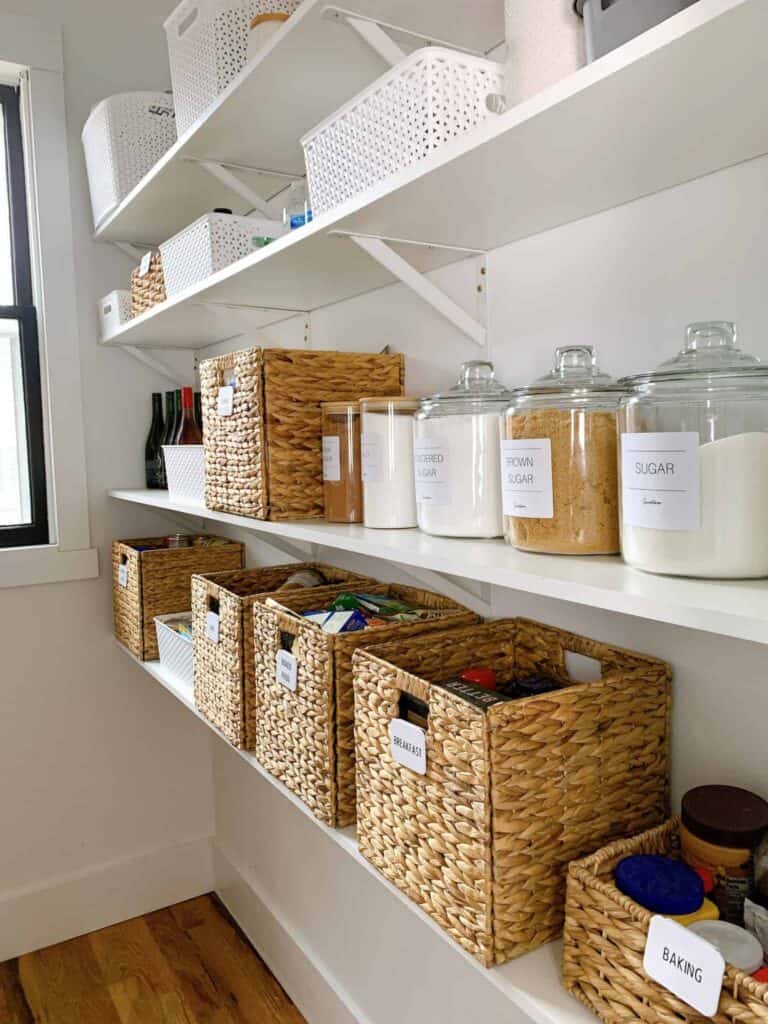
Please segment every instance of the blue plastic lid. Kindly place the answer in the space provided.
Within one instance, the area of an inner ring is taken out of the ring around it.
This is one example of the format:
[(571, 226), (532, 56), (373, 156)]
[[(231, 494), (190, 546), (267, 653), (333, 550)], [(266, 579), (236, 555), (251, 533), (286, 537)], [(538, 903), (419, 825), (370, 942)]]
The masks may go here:
[(684, 863), (659, 855), (633, 855), (622, 860), (617, 866), (614, 878), (620, 891), (651, 912), (669, 915), (686, 915), (700, 910), (704, 900), (704, 884), (696, 871)]

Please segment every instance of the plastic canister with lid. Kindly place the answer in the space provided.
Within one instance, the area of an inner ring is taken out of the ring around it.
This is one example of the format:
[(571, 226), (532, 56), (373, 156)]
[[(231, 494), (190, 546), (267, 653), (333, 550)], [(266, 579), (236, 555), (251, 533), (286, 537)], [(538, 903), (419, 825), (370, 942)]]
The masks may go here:
[(251, 61), (264, 47), (282, 26), (289, 17), (289, 13), (276, 11), (256, 15), (251, 21), (248, 37), (247, 54), (247, 61)]
[(413, 458), (413, 416), (419, 406), (419, 399), (406, 397), (378, 397), (361, 400), (361, 439), (364, 523), (366, 527), (389, 529), (413, 528), (417, 526), (417, 518)]
[(753, 974), (763, 966), (763, 952), (760, 943), (745, 929), (723, 921), (699, 921), (690, 925), (690, 930), (718, 949), (728, 964), (735, 968), (748, 974)]
[(322, 404), (322, 449), (325, 513), (328, 522), (345, 523), (358, 523), (362, 521), (362, 493), (360, 439), (360, 406), (358, 402), (333, 402)]

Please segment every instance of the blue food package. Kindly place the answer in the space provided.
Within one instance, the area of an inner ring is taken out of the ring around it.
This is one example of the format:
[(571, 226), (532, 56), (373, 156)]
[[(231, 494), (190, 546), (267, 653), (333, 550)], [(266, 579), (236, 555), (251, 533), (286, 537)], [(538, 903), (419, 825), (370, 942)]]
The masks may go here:
[(705, 897), (703, 881), (696, 871), (686, 864), (660, 855), (632, 855), (621, 860), (615, 869), (615, 881), (620, 891), (651, 912), (666, 915), (685, 915), (694, 913), (701, 908)]
[(366, 618), (360, 611), (354, 610), (348, 611), (330, 611), (322, 625), (323, 631), (330, 634), (340, 634), (353, 632), (364, 630), (368, 624)]

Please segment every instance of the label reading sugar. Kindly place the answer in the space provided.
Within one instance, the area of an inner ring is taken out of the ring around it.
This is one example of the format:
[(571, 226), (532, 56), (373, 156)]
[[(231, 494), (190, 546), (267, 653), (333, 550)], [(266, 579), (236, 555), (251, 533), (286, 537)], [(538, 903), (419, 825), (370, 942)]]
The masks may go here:
[(231, 416), (233, 412), (234, 387), (230, 385), (219, 387), (218, 394), (217, 411), (219, 416)]
[(644, 954), (643, 967), (647, 975), (706, 1017), (714, 1016), (718, 1008), (725, 968), (724, 958), (716, 947), (680, 924), (660, 916), (654, 916), (651, 920)]
[(503, 509), (505, 515), (526, 518), (552, 519), (554, 515), (551, 451), (551, 439), (536, 439), (502, 440), (501, 445), (501, 458)]
[(361, 438), (361, 451), (362, 481), (368, 483), (375, 483), (380, 481), (382, 477), (382, 449), (381, 438), (374, 434), (362, 433)]
[(121, 587), (127, 587), (128, 581), (128, 564), (120, 564), (118, 568), (118, 582)]
[(206, 636), (213, 643), (218, 644), (220, 637), (220, 617), (218, 613), (209, 610), (206, 615)]
[(138, 272), (140, 277), (146, 276), (150, 269), (152, 254), (150, 250), (143, 255), (140, 263)]
[(420, 775), (425, 775), (427, 770), (426, 755), (426, 735), (425, 730), (403, 719), (391, 719), (389, 728), (390, 736), (390, 751), (392, 759)]
[(322, 436), (322, 450), (323, 480), (330, 482), (339, 482), (341, 478), (340, 443), (340, 438), (337, 436)]
[(448, 445), (443, 439), (432, 437), (422, 437), (414, 441), (414, 457), (416, 496), (417, 503), (438, 506), (447, 506), (451, 502), (450, 455)]
[(295, 692), (297, 688), (297, 659), (293, 654), (285, 650), (281, 650), (277, 652), (276, 663), (276, 681), (290, 691)]
[(622, 472), (622, 514), (624, 523), (631, 526), (662, 530), (695, 530), (700, 528), (700, 482), (699, 435), (695, 432), (665, 432), (661, 433), (624, 433), (621, 438)]

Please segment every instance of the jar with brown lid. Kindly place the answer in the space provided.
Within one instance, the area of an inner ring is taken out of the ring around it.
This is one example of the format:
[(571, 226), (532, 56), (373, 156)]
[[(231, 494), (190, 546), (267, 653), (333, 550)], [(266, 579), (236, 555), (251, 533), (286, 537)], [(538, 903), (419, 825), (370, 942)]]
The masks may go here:
[(515, 390), (502, 427), (502, 486), (506, 539), (521, 550), (559, 554), (614, 554), (620, 551), (616, 414), (623, 388), (598, 368), (592, 346), (571, 346), (556, 349), (554, 370), (528, 387)]
[(360, 409), (359, 402), (334, 402), (322, 404), (322, 445), (325, 515), (328, 522), (345, 523), (361, 523), (363, 516), (361, 465)]

